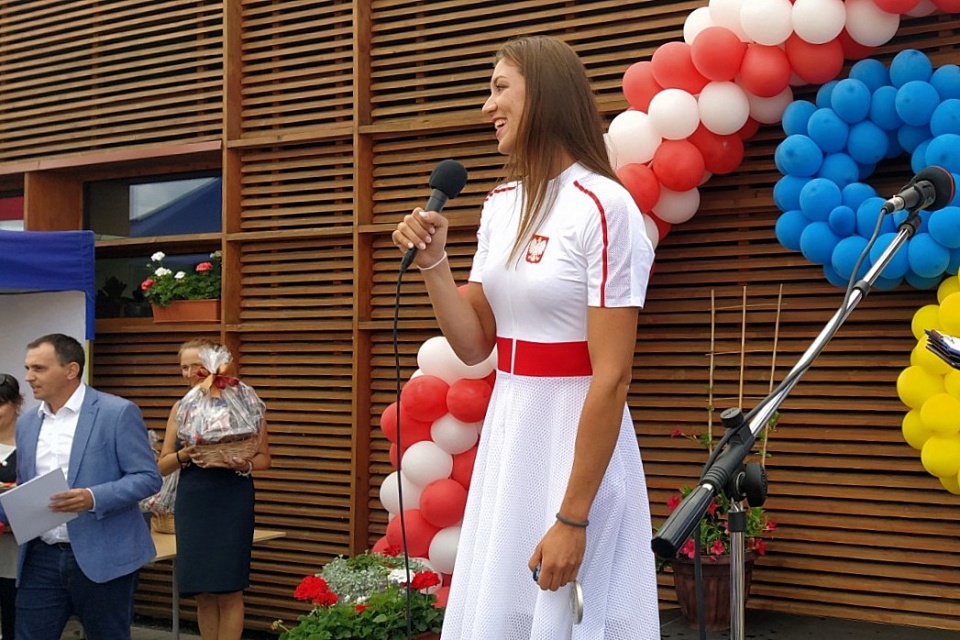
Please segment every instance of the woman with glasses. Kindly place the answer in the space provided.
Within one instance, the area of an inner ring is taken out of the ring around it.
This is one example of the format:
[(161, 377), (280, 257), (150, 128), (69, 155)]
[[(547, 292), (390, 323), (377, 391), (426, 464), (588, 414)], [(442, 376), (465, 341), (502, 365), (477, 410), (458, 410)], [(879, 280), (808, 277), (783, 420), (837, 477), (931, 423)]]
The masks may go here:
[[(16, 482), (16, 454), (15, 431), (16, 423), (23, 400), (17, 379), (9, 374), (0, 372), (0, 486), (4, 490)], [(4, 639), (14, 639), (16, 584), (16, 576), (18, 547), (12, 534), (6, 528), (0, 535), (0, 633)]]

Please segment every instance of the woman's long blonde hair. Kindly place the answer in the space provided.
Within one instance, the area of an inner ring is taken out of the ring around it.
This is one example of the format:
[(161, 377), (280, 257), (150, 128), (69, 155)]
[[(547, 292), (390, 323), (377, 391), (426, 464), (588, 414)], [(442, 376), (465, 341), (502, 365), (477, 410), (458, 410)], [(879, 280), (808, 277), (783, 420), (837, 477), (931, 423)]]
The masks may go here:
[(516, 148), (505, 163), (505, 180), (523, 182), (523, 204), (520, 224), (510, 259), (515, 259), (553, 203), (556, 193), (549, 182), (557, 176), (563, 151), (591, 171), (617, 181), (617, 177), (610, 165), (604, 138), (604, 127), (584, 65), (572, 48), (561, 40), (547, 36), (528, 36), (510, 40), (496, 53), (495, 63), (504, 60), (516, 66), (524, 77), (526, 99), (517, 134)]

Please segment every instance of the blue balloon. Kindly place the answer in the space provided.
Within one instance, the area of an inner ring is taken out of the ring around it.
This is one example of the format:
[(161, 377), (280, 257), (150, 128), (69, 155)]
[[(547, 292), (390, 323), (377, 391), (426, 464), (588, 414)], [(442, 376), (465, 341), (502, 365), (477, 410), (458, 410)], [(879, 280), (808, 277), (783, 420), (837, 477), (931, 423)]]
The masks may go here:
[(938, 243), (949, 249), (960, 249), (960, 208), (953, 206), (948, 206), (936, 211), (930, 213), (928, 227), (928, 231), (932, 238)]
[(938, 106), (931, 117), (930, 126), (931, 133), (934, 137), (948, 133), (960, 134), (960, 99), (953, 98), (942, 101)]
[(836, 80), (832, 80), (820, 86), (817, 92), (815, 100), (816, 106), (820, 108), (831, 108), (831, 97), (833, 91), (840, 81)]
[[(835, 247), (831, 257), (831, 265), (837, 274), (845, 281), (850, 279), (857, 261), (867, 246), (868, 242), (866, 238), (855, 235), (840, 240)], [(856, 278), (862, 278), (867, 272), (870, 266), (870, 261), (867, 256), (863, 261)]]
[(960, 270), (960, 249), (950, 250), (950, 261), (946, 270), (946, 274), (951, 275), (959, 274), (958, 273)]
[(841, 192), (839, 187), (831, 181), (824, 178), (816, 178), (809, 181), (801, 190), (799, 197), (800, 207), (804, 214), (812, 221), (826, 221), (831, 211), (841, 204)]
[(852, 235), (856, 230), (856, 215), (854, 211), (851, 207), (845, 205), (841, 205), (834, 208), (830, 213), (828, 217), (828, 223), (835, 234), (842, 238)]
[(811, 179), (793, 176), (788, 174), (783, 176), (775, 185), (773, 191), (773, 196), (774, 202), (780, 211), (788, 211), (800, 208), (800, 193), (802, 189)]
[(833, 153), (841, 151), (846, 147), (850, 126), (845, 122), (831, 109), (817, 109), (809, 118), (807, 123), (808, 135), (820, 148), (825, 153)]
[(868, 164), (862, 164), (858, 163), (858, 180), (862, 181), (866, 179), (871, 176), (874, 172), (876, 168), (876, 163)]
[(898, 89), (895, 101), (896, 112), (907, 125), (918, 126), (929, 125), (933, 113), (940, 102), (940, 97), (935, 88), (927, 82), (915, 80), (908, 82)]
[[(915, 234), (927, 233), (929, 229), (929, 221), (930, 211), (919, 211), (917, 215), (920, 221)], [(899, 229), (900, 225), (905, 221), (910, 214), (910, 212), (908, 211), (901, 210), (894, 213), (892, 217), (894, 222), (894, 226)]]
[(928, 233), (914, 235), (907, 245), (910, 270), (915, 274), (923, 278), (932, 278), (942, 276), (945, 272), (950, 262), (950, 253), (948, 249), (938, 243)]
[(927, 150), (930, 144), (930, 140), (926, 140), (918, 145), (911, 155), (910, 163), (913, 173), (917, 173), (921, 170), (929, 165), (927, 158)]
[[(874, 165), (885, 157), (888, 149), (888, 137), (886, 132), (868, 119), (851, 126), (847, 142), (847, 152), (858, 164)], [(873, 174), (871, 170), (867, 175)]]
[(870, 198), (874, 198), (878, 196), (876, 190), (870, 185), (860, 182), (852, 182), (841, 188), (842, 200), (842, 204), (856, 211), (864, 201)]
[(908, 283), (913, 287), (917, 289), (924, 290), (932, 289), (938, 286), (942, 280), (944, 276), (937, 276), (929, 278), (925, 278), (917, 275), (911, 271), (908, 271), (905, 278)]
[[(906, 274), (910, 267), (906, 250), (901, 246), (880, 273), (881, 277), (893, 280), (901, 278)], [(871, 263), (876, 264), (883, 253), (890, 245), (897, 235), (896, 233), (885, 233), (878, 237), (876, 242), (871, 248), (869, 254)]]
[(784, 133), (789, 136), (795, 134), (808, 135), (808, 121), (810, 117), (818, 108), (811, 102), (804, 100), (797, 100), (788, 105), (781, 118), (781, 122)]
[(883, 63), (876, 59), (872, 58), (866, 58), (859, 61), (852, 65), (849, 72), (848, 77), (859, 80), (864, 83), (871, 92), (875, 92), (879, 88), (890, 84), (890, 75)]
[[(872, 197), (863, 201), (856, 211), (857, 219), (857, 233), (867, 239), (872, 236), (876, 227), (881, 208), (885, 201), (882, 197)], [(895, 227), (893, 219), (889, 216), (884, 216), (881, 220), (880, 233), (884, 233), (894, 231)]]
[(800, 239), (800, 252), (809, 260), (817, 264), (826, 264), (830, 262), (833, 251), (840, 239), (830, 228), (824, 220), (810, 223), (802, 232)]
[(870, 112), (871, 92), (864, 83), (858, 80), (848, 78), (838, 82), (830, 97), (830, 106), (842, 120), (850, 124), (854, 124), (865, 119)]
[(838, 287), (846, 287), (848, 283), (846, 279), (842, 278), (830, 264), (824, 264), (823, 267), (824, 274), (828, 282)]
[(903, 281), (902, 277), (893, 279), (880, 276), (878, 276), (873, 283), (873, 287), (878, 290), (889, 291), (896, 289)]
[(937, 69), (932, 75), (930, 81), (931, 85), (936, 89), (942, 101), (950, 99), (960, 99), (960, 67), (955, 64), (947, 64)]
[(790, 136), (780, 143), (775, 152), (775, 163), (780, 173), (803, 177), (813, 176), (819, 169), (823, 161), (823, 155), (818, 145), (809, 137), (797, 134)]
[(928, 165), (934, 165), (942, 167), (953, 173), (960, 173), (960, 139), (960, 135), (956, 134), (943, 134), (932, 139), (927, 148), (925, 156)]
[(888, 136), (888, 151), (884, 159), (892, 159), (898, 157), (906, 151), (901, 145), (899, 139), (899, 130), (892, 130), (887, 132)]
[(850, 156), (845, 153), (834, 153), (826, 156), (823, 160), (817, 176), (828, 179), (838, 185), (841, 189), (854, 182), (860, 181), (860, 167)]
[(903, 121), (897, 113), (895, 102), (896, 101), (897, 89), (891, 86), (883, 86), (874, 91), (871, 98), (869, 117), (874, 123), (882, 129), (889, 131), (895, 130), (903, 125)]
[(918, 145), (925, 141), (929, 140), (932, 136), (928, 125), (916, 126), (904, 124), (898, 131), (898, 140), (902, 148), (905, 152), (912, 153)]
[(932, 64), (929, 58), (919, 50), (913, 49), (906, 49), (899, 52), (891, 61), (889, 73), (890, 84), (899, 88), (911, 81), (919, 81), (928, 82), (933, 74)]
[(809, 219), (798, 209), (787, 211), (780, 215), (775, 225), (775, 234), (781, 245), (790, 250), (799, 251), (801, 246), (800, 242), (803, 231), (810, 223)]

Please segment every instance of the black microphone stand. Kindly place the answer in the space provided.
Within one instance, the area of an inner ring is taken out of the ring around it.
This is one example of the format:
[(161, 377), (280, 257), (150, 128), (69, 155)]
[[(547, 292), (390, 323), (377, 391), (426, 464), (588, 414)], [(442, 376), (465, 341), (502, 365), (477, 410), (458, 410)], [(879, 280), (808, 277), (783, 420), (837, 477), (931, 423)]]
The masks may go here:
[(744, 640), (745, 595), (744, 556), (744, 535), (746, 516), (741, 504), (745, 497), (752, 506), (760, 506), (766, 494), (766, 483), (761, 469), (757, 478), (757, 464), (743, 465), (758, 436), (788, 395), (862, 299), (868, 294), (872, 285), (902, 245), (916, 233), (921, 221), (916, 209), (911, 211), (900, 225), (896, 236), (861, 280), (856, 282), (838, 310), (821, 331), (781, 383), (745, 417), (739, 409), (727, 409), (720, 416), (728, 431), (706, 462), (699, 484), (682, 501), (653, 537), (651, 546), (655, 554), (664, 560), (672, 559), (704, 516), (714, 497), (722, 491), (730, 498), (729, 526), (731, 533), (731, 623), (730, 640)]

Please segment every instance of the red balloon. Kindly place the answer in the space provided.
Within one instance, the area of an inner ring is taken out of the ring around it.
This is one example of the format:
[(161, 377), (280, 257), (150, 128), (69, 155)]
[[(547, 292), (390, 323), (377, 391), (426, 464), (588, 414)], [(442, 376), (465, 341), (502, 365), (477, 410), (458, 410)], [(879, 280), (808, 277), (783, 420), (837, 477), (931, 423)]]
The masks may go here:
[(713, 26), (705, 29), (698, 34), (691, 46), (691, 58), (694, 65), (701, 75), (712, 81), (731, 81), (739, 71), (747, 46), (738, 36), (728, 29), (718, 26)]
[(859, 43), (852, 38), (844, 28), (836, 39), (840, 42), (844, 54), (844, 58), (848, 60), (858, 60), (872, 56), (876, 47), (870, 47)]
[(446, 399), (446, 404), (451, 415), (458, 420), (467, 423), (475, 423), (484, 420), (492, 391), (490, 385), (483, 379), (465, 379), (454, 382), (449, 388)]
[(720, 135), (711, 131), (701, 124), (698, 128), (688, 139), (702, 154), (706, 171), (719, 175), (727, 174), (737, 169), (742, 162), (744, 154), (744, 147), (743, 140), (736, 133), (728, 135)]
[(436, 599), (435, 606), (439, 608), (446, 607), (448, 602), (449, 596), (450, 587), (446, 585), (439, 588), (436, 594)]
[(702, 179), (705, 168), (704, 159), (701, 153), (693, 144), (686, 140), (664, 140), (655, 152), (651, 165), (652, 171), (663, 186), (673, 191), (681, 192), (690, 190), (699, 185)]
[(452, 579), (452, 574), (446, 573), (441, 573), (442, 582), (442, 586), (449, 587), (451, 583)]
[(663, 89), (654, 79), (652, 71), (652, 63), (648, 61), (642, 61), (633, 64), (627, 68), (622, 80), (622, 86), (624, 95), (632, 107), (639, 111), (646, 112), (653, 97)]
[(442, 529), (459, 523), (463, 518), (467, 495), (466, 489), (457, 481), (447, 478), (432, 482), (423, 489), (420, 498), (420, 511), (423, 518), (429, 523)]
[(385, 535), (378, 539), (371, 549), (372, 552), (377, 553), (384, 554), (386, 550), (391, 546)]
[(660, 197), (660, 184), (653, 172), (647, 165), (638, 163), (631, 163), (622, 166), (615, 172), (623, 185), (630, 193), (642, 213), (649, 213)]
[(455, 480), (465, 489), (469, 489), (472, 474), (477, 453), (477, 447), (476, 445), (464, 453), (458, 454), (453, 456), (453, 465), (451, 473), (451, 479)]
[(882, 10), (888, 13), (895, 14), (903, 14), (917, 6), (920, 0), (873, 0), (875, 5)]
[(955, 13), (960, 12), (960, 0), (932, 0), (934, 5), (945, 13)]
[(693, 95), (697, 95), (709, 81), (695, 67), (691, 58), (691, 46), (681, 41), (673, 41), (661, 45), (653, 54), (651, 58), (651, 66), (654, 79), (663, 88), (677, 88), (682, 89)]
[[(394, 469), (398, 469), (399, 465), (397, 451), (397, 446), (394, 442), (390, 447), (389, 452), (389, 457), (391, 464)], [(403, 453), (405, 453), (409, 447), (405, 442), (403, 448)]]
[(751, 117), (748, 117), (747, 121), (736, 134), (743, 140), (748, 140), (754, 136), (759, 129), (760, 125), (759, 121), (756, 120)]
[(747, 45), (747, 49), (740, 68), (740, 84), (748, 92), (759, 97), (773, 97), (784, 91), (788, 86), (792, 69), (786, 54), (783, 50), (775, 46), (768, 46), (752, 43)]
[[(432, 525), (424, 519), (419, 509), (408, 509), (403, 512), (406, 531), (407, 553), (410, 557), (427, 557), (430, 543), (440, 529)], [(401, 531), (401, 519), (399, 514), (388, 523), (386, 531), (386, 538), (391, 545), (402, 546), (403, 539)]]
[[(413, 419), (408, 412), (403, 411), (401, 406), (400, 418), (402, 429), (400, 436), (405, 448), (414, 443), (431, 438), (431, 422), (424, 422)], [(380, 426), (387, 439), (394, 444), (397, 440), (397, 402), (394, 402), (385, 409), (380, 418)]]
[(496, 369), (485, 377), (483, 379), (493, 390), (496, 380)]
[[(661, 241), (668, 235), (672, 228), (672, 224), (664, 221), (651, 212), (646, 214), (654, 223), (657, 228), (659, 236), (659, 240)], [(653, 271), (651, 266), (651, 276)]]
[(796, 74), (805, 81), (812, 84), (823, 84), (837, 77), (842, 69), (844, 61), (844, 51), (839, 39), (835, 39), (823, 44), (810, 44), (795, 34), (792, 34), (785, 43), (785, 51), (791, 66)]
[(409, 380), (402, 388), (400, 397), (401, 413), (406, 412), (414, 419), (423, 422), (432, 422), (446, 414), (448, 410), (446, 403), (446, 395), (450, 386), (440, 378), (429, 375), (420, 375)]

